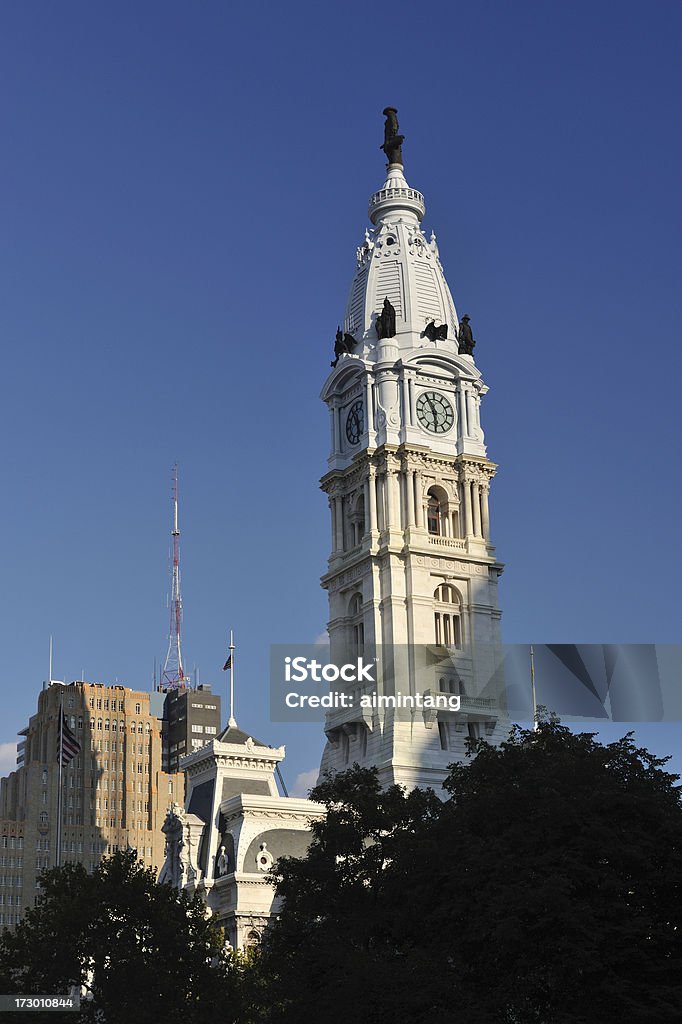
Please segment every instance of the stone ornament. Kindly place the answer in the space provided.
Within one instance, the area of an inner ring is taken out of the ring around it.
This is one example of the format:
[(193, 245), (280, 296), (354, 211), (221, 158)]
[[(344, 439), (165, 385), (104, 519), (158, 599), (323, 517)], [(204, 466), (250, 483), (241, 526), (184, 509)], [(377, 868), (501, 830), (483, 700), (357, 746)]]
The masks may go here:
[(259, 851), (256, 856), (256, 864), (259, 871), (266, 872), (270, 870), (274, 862), (274, 859), (272, 855), (267, 849), (267, 844), (264, 842), (260, 844)]

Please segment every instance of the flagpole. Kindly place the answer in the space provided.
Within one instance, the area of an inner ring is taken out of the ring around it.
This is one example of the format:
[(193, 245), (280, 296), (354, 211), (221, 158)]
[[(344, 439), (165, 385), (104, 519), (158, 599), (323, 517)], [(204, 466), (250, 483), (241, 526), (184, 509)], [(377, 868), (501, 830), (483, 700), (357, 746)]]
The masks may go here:
[(530, 645), (530, 669), (532, 693), (533, 717), (533, 731), (538, 731), (537, 710), (536, 688), (535, 679), (535, 672), (534, 649), (533, 645)]
[(58, 797), (57, 806), (58, 810), (57, 817), (57, 846), (55, 862), (55, 866), (59, 868), (61, 861), (61, 843), (62, 821), (62, 777), (63, 743), (63, 723), (64, 719), (63, 710), (63, 688), (60, 688), (59, 719), (58, 767)]
[(234, 715), (234, 655), (235, 647), (233, 641), (233, 631), (230, 629), (230, 643), (229, 647), (230, 653), (230, 715), (228, 725), (233, 727), (237, 724)]

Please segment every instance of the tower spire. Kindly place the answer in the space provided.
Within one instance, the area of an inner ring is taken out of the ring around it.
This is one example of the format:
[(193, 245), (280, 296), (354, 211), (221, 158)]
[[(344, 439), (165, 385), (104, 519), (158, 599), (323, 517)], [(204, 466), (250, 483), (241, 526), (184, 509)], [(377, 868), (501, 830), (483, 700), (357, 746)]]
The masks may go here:
[(169, 645), (162, 673), (161, 689), (176, 689), (185, 687), (185, 675), (182, 661), (181, 642), (182, 603), (180, 586), (179, 545), (180, 532), (178, 522), (178, 468), (177, 463), (173, 466), (172, 485), (173, 522), (171, 534), (172, 538), (172, 558), (171, 581), (170, 614)]

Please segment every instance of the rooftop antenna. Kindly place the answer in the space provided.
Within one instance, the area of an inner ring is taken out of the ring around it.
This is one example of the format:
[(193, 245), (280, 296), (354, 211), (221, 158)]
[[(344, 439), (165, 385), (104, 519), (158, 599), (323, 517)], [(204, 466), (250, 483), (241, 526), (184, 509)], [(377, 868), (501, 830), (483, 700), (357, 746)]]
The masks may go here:
[(51, 685), (52, 679), (53, 655), (53, 640), (52, 635), (50, 635), (49, 642), (49, 662), (47, 683), (43, 687), (44, 690)]
[(176, 463), (173, 468), (172, 481), (173, 524), (172, 533), (172, 558), (169, 644), (161, 678), (161, 690), (185, 688), (185, 675), (182, 662), (181, 645), (182, 604), (180, 586), (179, 550), (178, 503), (178, 468)]
[(530, 670), (532, 694), (533, 716), (533, 731), (538, 731), (537, 698), (536, 694), (535, 673), (535, 666), (534, 649), (533, 645), (530, 645)]

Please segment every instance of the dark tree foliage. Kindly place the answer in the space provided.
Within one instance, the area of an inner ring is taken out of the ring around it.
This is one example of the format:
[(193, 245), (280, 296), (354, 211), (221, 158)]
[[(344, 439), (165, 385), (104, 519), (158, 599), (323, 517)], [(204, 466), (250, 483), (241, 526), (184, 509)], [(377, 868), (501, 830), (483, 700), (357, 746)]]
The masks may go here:
[[(0, 941), (0, 990), (5, 993), (34, 994), (66, 994), (72, 985), (90, 985), (93, 998), (82, 1003), (80, 1021), (102, 1020), (109, 1024), (145, 1024), (162, 1020), (166, 1024), (219, 1021), (229, 1024), (227, 1008), (231, 1001), (231, 974), (223, 950), (222, 932), (205, 916), (203, 903), (167, 885), (157, 885), (153, 869), (145, 869), (133, 851), (124, 851), (104, 860), (91, 875), (79, 864), (68, 864), (42, 874), (42, 895), (13, 933), (5, 930)], [(76, 1014), (50, 1013), (50, 1020), (75, 1021)], [(45, 1021), (45, 1013), (24, 1013), (22, 1019)]]
[(327, 819), (314, 825), (314, 838), (306, 859), (286, 859), (278, 863), (278, 892), (285, 903), (255, 964), (254, 1001), (260, 1005), (249, 1019), (277, 1024), (348, 1023), (472, 1024), (678, 1024), (682, 1017), (682, 810), (675, 776), (664, 771), (664, 761), (635, 746), (631, 736), (603, 746), (590, 734), (575, 735), (551, 718), (535, 732), (516, 729), (501, 747), (475, 743), (469, 763), (452, 765), (444, 803), (429, 792), (380, 791), (374, 771), (355, 767), (318, 786), (311, 795), (328, 806)]

